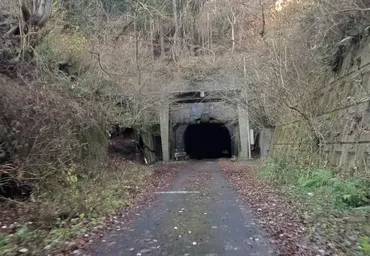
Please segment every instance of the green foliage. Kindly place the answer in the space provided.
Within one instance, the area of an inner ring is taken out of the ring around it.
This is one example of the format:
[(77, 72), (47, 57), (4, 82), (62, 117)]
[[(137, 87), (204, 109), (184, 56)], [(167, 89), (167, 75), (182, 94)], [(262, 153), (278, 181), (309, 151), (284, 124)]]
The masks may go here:
[(303, 177), (299, 180), (299, 186), (307, 189), (311, 191), (316, 191), (325, 190), (329, 192), (334, 195), (335, 199), (335, 205), (339, 207), (342, 206), (354, 207), (358, 207), (367, 205), (370, 201), (370, 193), (368, 189), (370, 182), (366, 180), (354, 179), (350, 179), (345, 181), (339, 178), (334, 176), (333, 173), (327, 170), (316, 170), (311, 172), (309, 176)]
[(370, 237), (366, 237), (368, 236), (365, 237), (361, 237), (360, 242), (362, 248), (364, 253), (366, 254), (364, 255), (370, 255)]
[(107, 170), (105, 166), (101, 164), (95, 166), (96, 170), (91, 169), (88, 176), (77, 174), (78, 167), (64, 171), (66, 175), (65, 182), (56, 184), (57, 183), (50, 184), (50, 191), (48, 197), (42, 199), (40, 208), (45, 210), (41, 212), (39, 218), (44, 221), (52, 223), (56, 222), (59, 228), (67, 225), (71, 219), (82, 219), (93, 216), (100, 216), (109, 213), (113, 213), (119, 208), (130, 206), (135, 196), (152, 174), (151, 168), (132, 164), (128, 164), (120, 167), (113, 165), (108, 166), (113, 170)]
[(16, 255), (16, 253), (19, 249), (21, 246), (26, 245), (33, 243), (37, 235), (37, 232), (28, 228), (27, 226), (23, 226), (23, 227), (18, 228), (14, 234), (6, 234), (0, 233), (0, 255)]
[(361, 207), (362, 211), (366, 209), (370, 202), (370, 192), (368, 188), (370, 187), (370, 181), (366, 179), (354, 178), (345, 180), (339, 177), (335, 176), (333, 172), (327, 169), (305, 168), (294, 166), (284, 159), (277, 162), (268, 162), (261, 170), (260, 175), (265, 179), (285, 186), (293, 187), (306, 193), (310, 193), (318, 199), (320, 198), (332, 204), (336, 208), (344, 208), (349, 207), (354, 208)]
[(87, 49), (88, 43), (87, 39), (80, 33), (77, 31), (68, 34), (62, 33), (48, 34), (42, 41), (35, 49), (38, 59), (41, 63), (46, 68), (53, 73), (58, 73), (58, 65), (61, 63), (68, 63), (70, 69), (74, 67), (77, 70), (82, 66), (84, 57), (87, 53)]
[(302, 175), (302, 170), (298, 168), (291, 168), (290, 164), (287, 158), (282, 158), (278, 163), (271, 161), (267, 163), (266, 164), (261, 170), (260, 174), (264, 179), (284, 185), (290, 185), (296, 183)]
[(297, 212), (302, 216), (304, 225), (307, 230), (310, 237), (315, 241), (319, 241), (324, 244), (331, 244), (330, 255), (357, 255), (359, 256), (370, 255), (370, 228), (369, 224), (370, 198), (370, 180), (365, 177), (354, 177), (345, 179), (337, 174), (332, 170), (328, 168), (316, 168), (312, 166), (305, 166), (287, 158), (276, 158), (267, 162), (262, 168), (260, 172), (261, 177), (279, 187), (280, 186), (283, 192), (292, 199), (292, 203), (297, 207)]
[(22, 227), (18, 229), (15, 234), (17, 238), (21, 240), (23, 243), (27, 243), (32, 241), (35, 235), (34, 231), (33, 231), (26, 227)]
[(10, 236), (6, 234), (0, 233), (0, 255), (5, 255), (10, 252), (13, 251), (14, 251), (14, 246), (11, 245), (11, 240)]
[(132, 205), (136, 195), (148, 185), (150, 178), (153, 174), (153, 170), (147, 166), (142, 166), (134, 164), (112, 163), (108, 165), (94, 166), (99, 170), (91, 174), (89, 178), (83, 178), (76, 175), (77, 166), (64, 172), (66, 177), (66, 181), (62, 183), (55, 183), (52, 190), (44, 196), (38, 196), (36, 210), (30, 217), (34, 225), (39, 228), (34, 229), (29, 226), (23, 226), (19, 228), (12, 234), (4, 234), (0, 233), (0, 255), (17, 255), (17, 251), (22, 248), (28, 248), (30, 255), (41, 255), (38, 251), (45, 247), (55, 249), (65, 246), (65, 242), (85, 234), (91, 228), (100, 225), (104, 225), (104, 219), (106, 215), (113, 214), (122, 209)]

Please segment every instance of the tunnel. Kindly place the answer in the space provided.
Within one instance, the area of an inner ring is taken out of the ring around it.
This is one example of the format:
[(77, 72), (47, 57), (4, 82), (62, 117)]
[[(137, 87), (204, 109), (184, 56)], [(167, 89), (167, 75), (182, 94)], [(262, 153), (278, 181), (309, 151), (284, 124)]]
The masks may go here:
[(185, 131), (184, 136), (184, 142), (185, 150), (189, 157), (193, 159), (214, 159), (227, 157), (231, 157), (231, 138), (230, 134), (228, 130), (223, 124), (205, 123), (195, 124), (189, 125)]

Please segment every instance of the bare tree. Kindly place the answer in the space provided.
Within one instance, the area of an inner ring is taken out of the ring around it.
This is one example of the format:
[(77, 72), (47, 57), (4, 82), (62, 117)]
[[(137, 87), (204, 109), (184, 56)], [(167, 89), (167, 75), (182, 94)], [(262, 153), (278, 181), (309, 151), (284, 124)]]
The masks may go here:
[(44, 26), (47, 21), (51, 15), (52, 11), (52, 4), (53, 4), (52, 0), (19, 0), (19, 6), (21, 10), (23, 22), (15, 25), (6, 33), (6, 37), (12, 35), (19, 29), (23, 30), (23, 24), (40, 27)]

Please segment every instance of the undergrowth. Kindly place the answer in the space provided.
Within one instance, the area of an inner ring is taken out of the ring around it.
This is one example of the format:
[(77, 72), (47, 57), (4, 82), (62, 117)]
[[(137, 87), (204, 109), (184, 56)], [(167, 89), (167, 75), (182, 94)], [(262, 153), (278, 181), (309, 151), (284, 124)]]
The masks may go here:
[(334, 172), (329, 169), (305, 168), (291, 166), (284, 162), (270, 162), (265, 165), (260, 174), (263, 178), (277, 183), (283, 185), (314, 195), (325, 194), (328, 204), (330, 201), (330, 206), (337, 209), (342, 208), (353, 208), (370, 209), (370, 180), (365, 177), (363, 178), (352, 178), (345, 180), (334, 174)]
[(353, 177), (345, 179), (340, 176), (340, 174), (330, 168), (318, 168), (298, 165), (285, 159), (275, 159), (267, 162), (260, 171), (261, 178), (281, 187), (285, 191), (293, 198), (297, 207), (302, 213), (303, 222), (309, 227), (309, 235), (315, 242), (325, 248), (334, 255), (370, 255), (370, 181), (369, 177)]
[[(123, 208), (131, 206), (134, 202), (135, 196), (147, 186), (150, 178), (153, 172), (151, 167), (119, 162), (119, 163), (102, 164), (100, 167), (100, 172), (97, 172), (88, 179), (73, 175), (73, 172), (69, 172), (69, 184), (56, 184), (52, 191), (45, 192), (37, 197), (34, 203), (28, 202), (24, 205), (28, 208), (28, 216), (22, 216), (22, 224), (18, 224), (14, 226), (12, 231), (5, 233), (0, 231), (0, 255), (15, 255), (22, 250), (26, 250), (31, 255), (42, 255), (54, 252), (66, 247), (65, 243), (79, 237), (83, 237), (91, 228), (104, 225), (105, 218)], [(15, 207), (20, 208), (23, 206), (13, 205), (9, 201), (8, 208)]]

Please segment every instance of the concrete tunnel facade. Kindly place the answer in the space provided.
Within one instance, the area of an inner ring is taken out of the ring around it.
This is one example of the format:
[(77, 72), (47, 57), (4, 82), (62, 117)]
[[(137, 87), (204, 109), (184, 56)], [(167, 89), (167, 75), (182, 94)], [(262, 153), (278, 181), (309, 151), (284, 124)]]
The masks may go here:
[(237, 104), (226, 101), (225, 98), (220, 96), (220, 91), (205, 91), (199, 90), (197, 91), (175, 93), (174, 99), (173, 103), (163, 107), (160, 114), (161, 137), (163, 160), (168, 161), (174, 158), (175, 152), (186, 152), (190, 158), (203, 159), (230, 157), (234, 156), (245, 159), (251, 159), (249, 131), (249, 121), (247, 109), (238, 106)]

